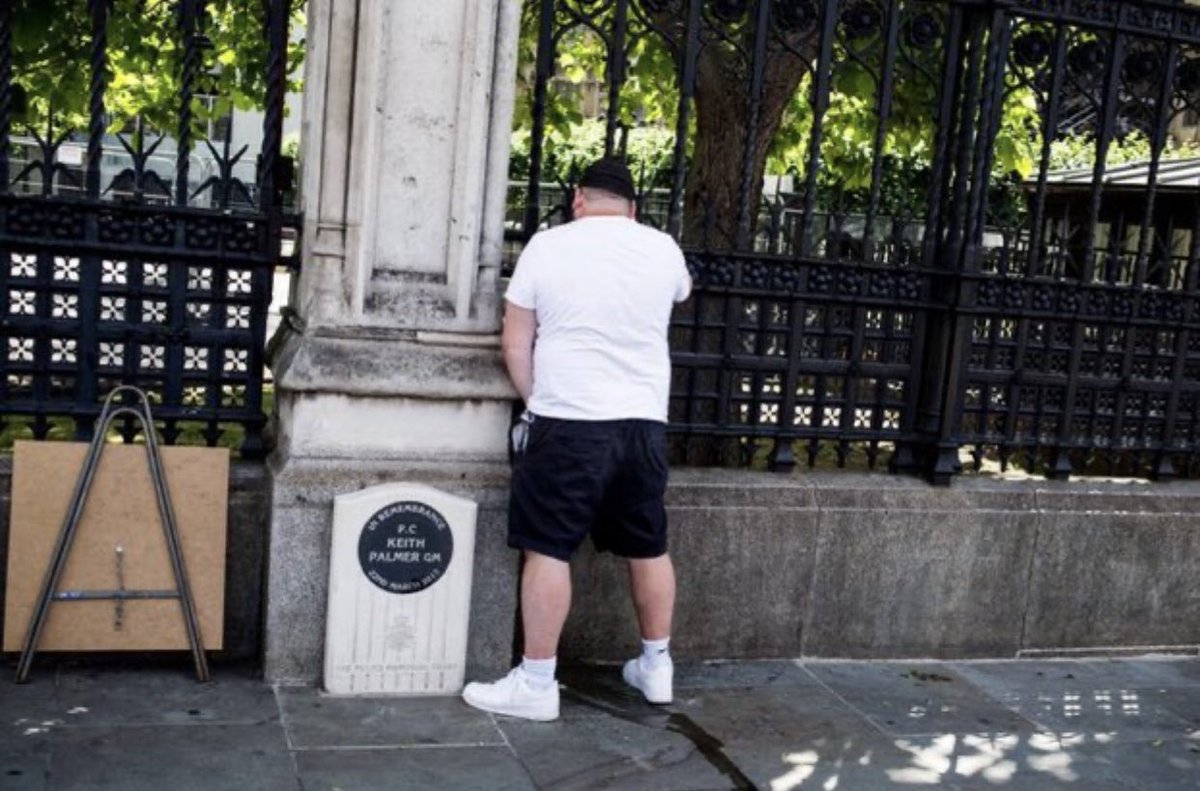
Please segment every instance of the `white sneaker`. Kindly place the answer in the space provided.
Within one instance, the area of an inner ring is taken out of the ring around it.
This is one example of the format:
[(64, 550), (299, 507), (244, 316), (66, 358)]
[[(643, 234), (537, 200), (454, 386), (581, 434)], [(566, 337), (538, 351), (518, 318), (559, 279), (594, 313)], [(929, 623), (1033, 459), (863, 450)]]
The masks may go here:
[(668, 704), (672, 702), (673, 664), (670, 659), (653, 670), (646, 670), (638, 657), (630, 660), (623, 667), (623, 678), (626, 683), (642, 692), (647, 701), (654, 704)]
[(508, 675), (492, 683), (474, 682), (467, 684), (462, 693), (463, 700), (469, 705), (488, 712), (537, 721), (552, 721), (559, 717), (559, 688), (556, 682), (543, 689), (538, 689), (531, 685), (527, 676), (518, 665)]

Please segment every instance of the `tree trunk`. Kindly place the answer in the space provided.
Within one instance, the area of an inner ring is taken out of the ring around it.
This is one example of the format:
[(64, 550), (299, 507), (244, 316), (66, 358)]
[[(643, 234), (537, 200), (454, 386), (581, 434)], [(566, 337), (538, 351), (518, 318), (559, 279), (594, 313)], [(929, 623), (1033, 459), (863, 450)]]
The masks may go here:
[[(712, 44), (703, 50), (698, 62), (695, 96), (696, 133), (685, 199), (684, 243), (718, 250), (752, 246), (762, 192), (766, 160), (785, 111), (806, 72), (806, 62), (792, 51), (770, 46), (767, 50), (762, 91), (755, 116), (750, 64), (730, 47)], [(739, 239), (739, 226), (748, 213), (748, 225), (744, 239)], [(747, 160), (747, 145), (750, 134), (753, 138)]]

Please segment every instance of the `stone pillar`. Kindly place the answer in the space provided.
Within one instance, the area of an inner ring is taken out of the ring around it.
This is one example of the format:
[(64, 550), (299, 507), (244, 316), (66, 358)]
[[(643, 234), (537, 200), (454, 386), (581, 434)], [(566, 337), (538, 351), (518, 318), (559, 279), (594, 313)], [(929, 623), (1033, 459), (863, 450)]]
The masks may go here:
[(383, 481), (413, 481), (433, 485), (480, 503), (468, 674), (506, 668), (511, 649), (516, 561), (503, 547), (507, 480), (506, 433), (514, 397), (498, 353), (498, 282), (521, 0), (310, 0), (301, 165), (304, 207), (303, 266), (284, 325), (272, 342), (271, 363), (276, 383), (277, 413), (266, 611), (265, 672), (269, 681), (316, 683), (321, 671), (333, 497)]

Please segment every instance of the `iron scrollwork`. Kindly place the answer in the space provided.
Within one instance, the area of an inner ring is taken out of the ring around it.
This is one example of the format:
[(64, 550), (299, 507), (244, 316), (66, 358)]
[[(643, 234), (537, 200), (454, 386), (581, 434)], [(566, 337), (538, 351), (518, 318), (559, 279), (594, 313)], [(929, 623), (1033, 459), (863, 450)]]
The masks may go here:
[[(263, 142), (258, 162), (247, 162), (245, 148), (232, 149), (229, 134), (215, 141), (196, 115), (197, 101), (221, 98), (204, 94), (211, 69), (204, 0), (176, 0), (164, 25), (173, 25), (179, 59), (177, 111), (170, 129), (154, 129), (140, 115), (118, 130), (108, 109), (110, 48), (116, 24), (130, 24), (108, 0), (78, 0), (88, 15), (86, 118), (80, 122), (34, 96), (20, 112), (44, 114), (44, 122), (27, 129), (17, 115), (21, 75), (13, 72), (13, 3), (0, 3), (0, 282), (6, 314), (0, 326), (0, 408), (6, 421), (24, 424), (35, 438), (46, 438), (67, 423), (73, 436), (87, 438), (107, 392), (118, 385), (135, 385), (150, 393), (166, 441), (175, 442), (191, 431), (211, 445), (235, 429), (245, 458), (264, 454), (263, 358), (273, 270), (280, 264), (281, 231), (289, 221), (282, 200), (282, 112), (291, 0), (266, 0), (261, 5), (262, 32), (266, 42)], [(198, 179), (197, 149), (209, 152), (213, 173)], [(104, 157), (122, 159), (125, 167), (101, 166)]]

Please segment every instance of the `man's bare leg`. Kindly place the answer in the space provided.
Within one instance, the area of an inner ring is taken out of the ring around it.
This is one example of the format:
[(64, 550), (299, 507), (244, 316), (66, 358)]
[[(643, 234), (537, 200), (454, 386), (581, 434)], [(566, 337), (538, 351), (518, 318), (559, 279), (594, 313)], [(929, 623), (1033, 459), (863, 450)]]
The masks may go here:
[(641, 636), (645, 640), (660, 640), (670, 637), (676, 589), (674, 570), (669, 555), (665, 554), (659, 557), (648, 559), (629, 559), (629, 572), (631, 592), (639, 624)]
[(521, 585), (521, 605), (525, 644), (523, 662), (505, 677), (493, 683), (470, 682), (463, 690), (463, 699), (470, 705), (486, 711), (540, 721), (555, 720), (559, 715), (559, 690), (555, 677), (557, 643), (570, 606), (571, 586), (569, 565), (565, 562), (526, 550)]
[(642, 692), (648, 702), (660, 704), (670, 703), (673, 698), (673, 664), (670, 659), (669, 648), (675, 593), (675, 579), (672, 562), (667, 554), (657, 558), (629, 560), (630, 586), (642, 637), (642, 654), (625, 664), (622, 674), (625, 681)]
[(521, 585), (521, 604), (524, 639), (524, 657), (535, 660), (545, 660), (556, 656), (557, 644), (571, 604), (571, 581), (569, 564), (560, 560), (526, 550)]

